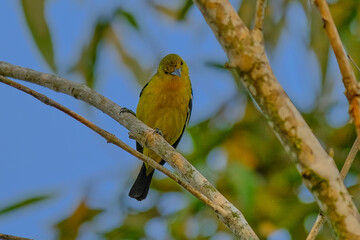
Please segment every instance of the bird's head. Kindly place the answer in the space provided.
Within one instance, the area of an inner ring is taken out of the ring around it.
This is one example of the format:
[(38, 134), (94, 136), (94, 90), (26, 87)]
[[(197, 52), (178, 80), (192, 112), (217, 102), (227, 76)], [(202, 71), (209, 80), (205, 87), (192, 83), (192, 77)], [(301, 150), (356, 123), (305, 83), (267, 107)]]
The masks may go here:
[(159, 65), (158, 72), (163, 75), (164, 73), (164, 76), (174, 77), (178, 77), (187, 76), (188, 74), (188, 68), (186, 64), (181, 58), (181, 57), (175, 54), (169, 54), (162, 59)]

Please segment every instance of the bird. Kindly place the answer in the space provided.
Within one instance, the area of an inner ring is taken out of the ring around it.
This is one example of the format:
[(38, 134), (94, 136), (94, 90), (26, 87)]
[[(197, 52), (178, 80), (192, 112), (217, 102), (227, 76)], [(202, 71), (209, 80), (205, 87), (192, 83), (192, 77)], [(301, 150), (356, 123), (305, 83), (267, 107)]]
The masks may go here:
[[(136, 117), (161, 135), (171, 145), (176, 148), (180, 141), (186, 127), (190, 119), (192, 110), (192, 101), (193, 95), (188, 66), (182, 58), (176, 54), (167, 54), (160, 62), (156, 72), (153, 76), (146, 84), (141, 91), (139, 100), (136, 111)], [(147, 196), (155, 169), (144, 163), (143, 163), (139, 173), (132, 187), (129, 192), (129, 196), (139, 201), (144, 200)], [(162, 165), (166, 162), (154, 152), (148, 148), (144, 147), (138, 142), (136, 142), (136, 150), (151, 158)]]

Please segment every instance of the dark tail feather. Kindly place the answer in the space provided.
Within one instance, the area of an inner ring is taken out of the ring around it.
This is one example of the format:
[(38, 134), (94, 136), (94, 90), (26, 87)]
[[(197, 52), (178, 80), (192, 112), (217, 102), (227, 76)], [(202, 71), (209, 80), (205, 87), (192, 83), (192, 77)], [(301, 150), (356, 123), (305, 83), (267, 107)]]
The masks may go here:
[(148, 193), (151, 181), (154, 171), (153, 171), (148, 175), (146, 175), (146, 168), (144, 163), (139, 173), (135, 182), (130, 190), (129, 195), (131, 198), (135, 198), (136, 200), (140, 201), (145, 199)]

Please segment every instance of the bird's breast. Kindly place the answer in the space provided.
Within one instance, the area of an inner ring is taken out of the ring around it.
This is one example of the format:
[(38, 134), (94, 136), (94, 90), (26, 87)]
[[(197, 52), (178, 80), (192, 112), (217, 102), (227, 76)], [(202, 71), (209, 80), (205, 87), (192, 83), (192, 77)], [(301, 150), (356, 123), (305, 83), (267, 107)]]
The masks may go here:
[(153, 90), (144, 92), (140, 100), (137, 110), (137, 115), (144, 123), (153, 128), (159, 128), (162, 132), (166, 140), (171, 144), (173, 144), (181, 134), (183, 128), (185, 124), (191, 95), (191, 87), (186, 85), (186, 82), (176, 81), (169, 81), (158, 85), (157, 87), (149, 88)]

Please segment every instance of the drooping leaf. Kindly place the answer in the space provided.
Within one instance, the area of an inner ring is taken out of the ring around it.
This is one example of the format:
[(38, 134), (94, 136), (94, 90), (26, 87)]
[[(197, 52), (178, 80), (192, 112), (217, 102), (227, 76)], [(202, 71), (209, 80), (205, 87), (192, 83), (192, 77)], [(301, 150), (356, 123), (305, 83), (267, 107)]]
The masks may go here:
[(214, 62), (212, 61), (209, 61), (205, 62), (205, 64), (206, 66), (214, 68), (227, 70), (225, 66), (225, 63)]
[(109, 24), (107, 20), (100, 20), (96, 25), (93, 34), (92, 38), (89, 44), (83, 48), (80, 58), (76, 64), (74, 68), (77, 71), (83, 76), (87, 85), (91, 88), (93, 88), (95, 84), (95, 67), (97, 60), (97, 55), (98, 47), (103, 38), (105, 29), (107, 28)]
[(132, 26), (136, 29), (139, 30), (139, 26), (137, 21), (133, 15), (133, 14), (121, 8), (117, 9), (117, 10), (115, 14), (118, 16), (125, 18), (131, 26)]
[(93, 209), (89, 208), (84, 200), (82, 200), (73, 213), (67, 218), (56, 224), (55, 228), (56, 227), (59, 233), (59, 235), (58, 239), (63, 240), (75, 240), (78, 234), (79, 229), (81, 226), (83, 224), (90, 221), (95, 217), (100, 214), (104, 210), (97, 209)]
[(21, 0), (21, 3), (25, 18), (33, 38), (41, 54), (51, 69), (56, 73), (56, 66), (54, 57), (54, 53), (52, 40), (50, 32), (45, 16), (45, 0)]
[(144, 69), (140, 64), (137, 59), (132, 56), (127, 52), (118, 36), (117, 35), (115, 30), (110, 26), (107, 29), (106, 34), (106, 38), (115, 48), (118, 54), (118, 55), (125, 66), (129, 68), (129, 69), (132, 73), (137, 81), (142, 85), (148, 81), (152, 70), (148, 69)]
[(263, 28), (264, 34), (264, 38), (266, 42), (266, 44), (271, 44), (271, 46), (268, 51), (275, 50), (275, 46), (276, 46), (279, 39), (284, 30), (286, 25), (285, 16), (283, 15), (278, 22), (274, 21), (270, 16), (264, 23), (264, 27)]
[(348, 0), (342, 0), (342, 1), (331, 4), (329, 6), (331, 13), (334, 19), (334, 21), (339, 31), (340, 32), (341, 32), (343, 28), (349, 28), (349, 26), (351, 22), (356, 16), (358, 8), (359, 3), (358, 1)]
[(241, 18), (248, 27), (251, 27), (251, 24), (253, 21), (255, 13), (256, 1), (250, 0), (245, 0), (243, 1), (242, 1), (241, 5), (238, 11), (238, 13)]
[(190, 9), (193, 5), (193, 1), (189, 0), (183, 0), (183, 4), (179, 7), (181, 8), (176, 9), (160, 4), (154, 2), (150, 2), (151, 6), (160, 13), (174, 20), (181, 21), (183, 21), (186, 17), (186, 16)]
[(160, 13), (171, 19), (175, 19), (174, 20), (178, 19), (179, 13), (178, 15), (178, 10), (170, 8), (161, 4), (153, 3), (155, 2), (150, 2), (150, 5), (156, 10)]
[(183, 20), (187, 17), (186, 16), (190, 9), (193, 5), (193, 1), (191, 0), (185, 0), (183, 5), (178, 12), (178, 20)]
[(12, 204), (1, 209), (0, 210), (0, 215), (3, 214), (11, 212), (27, 206), (41, 202), (50, 198), (52, 196), (50, 195), (42, 195), (40, 196), (32, 197)]

